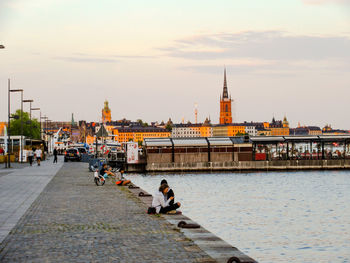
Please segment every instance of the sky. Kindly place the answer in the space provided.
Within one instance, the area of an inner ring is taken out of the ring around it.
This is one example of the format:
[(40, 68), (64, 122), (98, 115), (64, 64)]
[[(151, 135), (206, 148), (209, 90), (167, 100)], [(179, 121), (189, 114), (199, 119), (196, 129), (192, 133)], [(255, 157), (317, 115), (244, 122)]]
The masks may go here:
[[(0, 50), (0, 120), (7, 120), (7, 80), (11, 79), (11, 89), (24, 89), (24, 99), (34, 99), (33, 107), (40, 107), (42, 114), (52, 120), (69, 121), (73, 112), (75, 120), (100, 121), (104, 100), (109, 100), (113, 120), (128, 119), (150, 121), (166, 121), (169, 117), (175, 122), (194, 121), (194, 106), (198, 103), (198, 120), (203, 122), (207, 116), (215, 123), (219, 123), (219, 99), (222, 92), (224, 66), (227, 70), (228, 89), (233, 99), (233, 116), (235, 122), (250, 121), (269, 121), (274, 117), (282, 120), (285, 114), (293, 127), (298, 124), (323, 126), (330, 123), (334, 128), (350, 129), (350, 0), (177, 0), (127, 0), (0, 0), (0, 43), (6, 47)], [(20, 94), (12, 93), (11, 105), (12, 110), (20, 108)], [(29, 105), (25, 105), (24, 110), (28, 111)], [(36, 118), (40, 112), (33, 112)]]

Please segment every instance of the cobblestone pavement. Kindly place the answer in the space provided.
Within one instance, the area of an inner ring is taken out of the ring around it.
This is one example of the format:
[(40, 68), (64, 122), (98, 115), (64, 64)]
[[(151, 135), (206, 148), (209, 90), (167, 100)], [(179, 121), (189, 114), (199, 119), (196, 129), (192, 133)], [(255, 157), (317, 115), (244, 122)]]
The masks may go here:
[(27, 164), (21, 164), (22, 169), (4, 169), (7, 173), (0, 173), (0, 243), (5, 238), (32, 204), (50, 181), (60, 169), (64, 160), (60, 160), (56, 165), (49, 161), (42, 162), (41, 166), (34, 165), (31, 167)]
[(64, 163), (62, 168), (46, 187), (10, 233), (0, 245), (0, 262), (7, 262), (155, 262), (213, 262), (209, 257), (174, 227), (161, 217), (146, 215), (146, 209), (137, 198), (132, 195), (127, 188), (115, 186), (110, 181), (101, 187), (94, 185), (92, 173), (88, 172), (87, 163)]

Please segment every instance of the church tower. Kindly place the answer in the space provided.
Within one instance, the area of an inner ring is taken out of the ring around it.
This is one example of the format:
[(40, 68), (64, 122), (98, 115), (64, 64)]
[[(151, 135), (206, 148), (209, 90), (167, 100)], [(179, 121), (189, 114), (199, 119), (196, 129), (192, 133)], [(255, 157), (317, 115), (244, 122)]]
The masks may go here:
[(220, 97), (220, 124), (228, 124), (232, 123), (232, 116), (231, 103), (232, 101), (231, 96), (229, 97), (227, 88), (226, 71), (226, 67), (224, 70), (224, 77), (223, 92), (221, 96)]
[(102, 123), (111, 122), (111, 111), (108, 105), (108, 101), (106, 100), (104, 103), (104, 108), (102, 110)]

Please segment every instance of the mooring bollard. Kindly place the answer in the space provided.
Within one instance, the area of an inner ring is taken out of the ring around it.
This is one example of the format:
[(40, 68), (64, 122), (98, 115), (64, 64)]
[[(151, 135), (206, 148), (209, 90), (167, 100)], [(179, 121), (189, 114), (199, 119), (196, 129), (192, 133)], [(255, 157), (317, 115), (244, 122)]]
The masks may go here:
[(149, 197), (153, 195), (150, 194), (146, 194), (143, 192), (141, 192), (137, 195), (140, 197)]
[(200, 228), (200, 225), (196, 224), (189, 224), (184, 221), (180, 221), (178, 224), (178, 227), (181, 228), (194, 228), (192, 229), (196, 228)]
[(237, 257), (232, 257), (228, 259), (227, 263), (258, 263), (254, 260), (248, 260), (248, 261), (246, 260), (242, 261)]

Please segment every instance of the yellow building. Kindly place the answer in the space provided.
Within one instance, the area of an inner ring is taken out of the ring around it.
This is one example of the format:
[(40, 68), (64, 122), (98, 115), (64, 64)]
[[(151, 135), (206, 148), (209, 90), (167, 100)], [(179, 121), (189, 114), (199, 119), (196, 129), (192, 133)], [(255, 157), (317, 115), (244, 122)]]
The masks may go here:
[(7, 122), (0, 122), (0, 136), (4, 136), (4, 132), (6, 126), (7, 128)]
[(271, 130), (267, 129), (257, 129), (257, 136), (271, 136)]
[(241, 135), (245, 134), (245, 126), (241, 125), (238, 125), (233, 124), (229, 125), (216, 125), (212, 127), (213, 131), (213, 137), (230, 137), (234, 136)]
[(212, 127), (208, 125), (209, 126), (204, 125), (200, 127), (200, 136), (203, 137), (212, 137), (213, 133), (213, 131)]
[(288, 136), (289, 134), (289, 128), (281, 127), (273, 127), (269, 129), (271, 132), (271, 136)]
[(152, 127), (120, 127), (113, 129), (113, 135), (115, 135), (114, 139), (120, 143), (125, 143), (129, 141), (140, 142), (141, 142), (146, 138), (163, 138), (170, 137), (170, 132), (167, 130), (162, 128)]
[(271, 130), (271, 136), (285, 136), (289, 135), (289, 124), (286, 117), (285, 116), (283, 122), (279, 120), (280, 121), (276, 121), (274, 117), (269, 125), (269, 128), (267, 129)]

